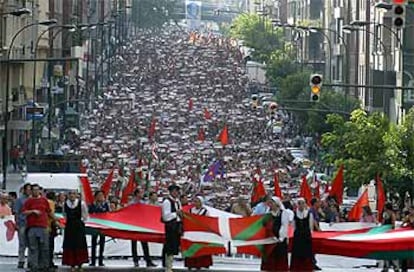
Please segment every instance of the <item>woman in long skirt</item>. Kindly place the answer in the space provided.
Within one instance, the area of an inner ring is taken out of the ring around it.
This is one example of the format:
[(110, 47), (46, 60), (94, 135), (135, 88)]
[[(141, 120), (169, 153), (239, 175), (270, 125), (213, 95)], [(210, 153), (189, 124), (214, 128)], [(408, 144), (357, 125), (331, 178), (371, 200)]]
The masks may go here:
[(307, 207), (304, 199), (298, 199), (298, 208), (294, 216), (294, 232), (292, 249), (291, 260), (291, 264), (290, 271), (296, 271), (300, 272), (309, 271), (313, 271), (313, 261), (312, 242), (311, 227), (313, 224), (313, 218)]
[(66, 220), (66, 224), (64, 233), (63, 250), (62, 264), (65, 265), (71, 266), (72, 270), (70, 271), (76, 271), (75, 266), (81, 271), (81, 265), (88, 262), (88, 255), (84, 220), (88, 218), (87, 205), (77, 197), (77, 191), (71, 191), (64, 205), (64, 213)]
[[(212, 265), (212, 256), (210, 255), (205, 255), (207, 256), (193, 257), (189, 258), (185, 258), (185, 267), (189, 268), (190, 269), (195, 268), (193, 269), (208, 268)], [(203, 205), (203, 199), (201, 196), (197, 196), (194, 200), (194, 205), (195, 206), (190, 209), (190, 213), (200, 215), (204, 215), (208, 216), (208, 212), (206, 208)]]
[(266, 245), (266, 253), (262, 258), (261, 271), (278, 271), (282, 272), (289, 271), (288, 260), (288, 236), (289, 214), (285, 210), (280, 198), (276, 197), (272, 197), (271, 205), (270, 209), (271, 219), (270, 224), (266, 226), (274, 234), (276, 240), (276, 244)]

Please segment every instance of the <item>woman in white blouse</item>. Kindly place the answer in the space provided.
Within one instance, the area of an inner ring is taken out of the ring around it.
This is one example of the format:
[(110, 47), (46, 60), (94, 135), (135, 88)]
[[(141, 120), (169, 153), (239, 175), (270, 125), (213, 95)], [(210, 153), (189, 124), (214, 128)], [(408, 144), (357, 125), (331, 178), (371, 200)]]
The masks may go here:
[(313, 271), (314, 266), (313, 265), (312, 240), (312, 233), (313, 219), (312, 215), (309, 210), (304, 199), (300, 198), (297, 202), (298, 206), (296, 211), (295, 211), (293, 223), (294, 223), (294, 232), (292, 249), (291, 260), (291, 264), (290, 271)]
[(66, 221), (65, 229), (64, 233), (63, 250), (62, 264), (65, 265), (71, 266), (71, 271), (75, 271), (76, 267), (81, 271), (81, 265), (88, 262), (88, 255), (86, 239), (85, 226), (84, 221), (86, 221), (88, 217), (88, 209), (85, 203), (79, 199), (77, 191), (70, 191), (68, 197), (69, 198), (65, 201), (64, 208), (64, 214)]
[(272, 197), (272, 201), (270, 203), (270, 210), (271, 220), (266, 225), (266, 229), (272, 232), (275, 238), (276, 243), (271, 245), (266, 246), (266, 254), (262, 258), (261, 271), (289, 271), (288, 260), (288, 236), (289, 214), (285, 209), (279, 197)]

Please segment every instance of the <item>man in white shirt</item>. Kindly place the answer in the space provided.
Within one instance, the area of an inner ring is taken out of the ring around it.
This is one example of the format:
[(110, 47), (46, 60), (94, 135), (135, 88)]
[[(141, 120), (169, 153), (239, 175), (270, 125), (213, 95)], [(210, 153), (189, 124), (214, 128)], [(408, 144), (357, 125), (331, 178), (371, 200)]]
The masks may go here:
[(161, 221), (165, 224), (165, 228), (166, 242), (164, 247), (165, 255), (165, 272), (172, 272), (173, 260), (175, 254), (176, 256), (179, 252), (180, 243), (180, 239), (182, 232), (182, 218), (183, 214), (181, 208), (181, 204), (179, 198), (180, 187), (174, 184), (168, 187), (170, 194), (167, 198), (165, 198), (162, 204), (162, 215)]

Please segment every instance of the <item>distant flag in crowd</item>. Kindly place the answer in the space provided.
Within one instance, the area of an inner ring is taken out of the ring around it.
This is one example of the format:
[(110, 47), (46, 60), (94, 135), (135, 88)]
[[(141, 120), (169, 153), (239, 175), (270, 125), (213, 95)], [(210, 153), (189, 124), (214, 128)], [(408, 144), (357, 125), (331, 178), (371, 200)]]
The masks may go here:
[(152, 159), (156, 161), (160, 160), (159, 159), (158, 155), (157, 154), (157, 149), (158, 147), (156, 143), (154, 142), (151, 147)]
[(88, 177), (84, 176), (81, 176), (80, 179), (81, 184), (82, 188), (83, 198), (85, 202), (87, 205), (91, 205), (94, 201), (94, 198)]
[(199, 131), (198, 132), (197, 141), (199, 141), (204, 142), (205, 140), (205, 133), (203, 127), (200, 127)]
[(221, 143), (224, 146), (229, 144), (229, 140), (228, 129), (227, 125), (224, 125), (224, 127), (221, 132), (218, 138), (218, 139)]
[(351, 221), (359, 221), (361, 218), (363, 211), (363, 207), (369, 205), (368, 192), (368, 191), (366, 188), (364, 191), (358, 199), (357, 201), (351, 209), (348, 214), (348, 220)]
[(194, 110), (193, 109), (193, 102), (192, 98), (189, 98), (188, 105), (189, 112), (190, 111)]
[(154, 137), (156, 130), (156, 120), (157, 119), (153, 118), (150, 125), (148, 134), (148, 138), (151, 139)]
[(379, 222), (382, 222), (382, 217), (383, 211), (385, 204), (386, 200), (386, 196), (384, 190), (383, 184), (379, 175), (377, 175), (376, 178), (377, 199), (377, 213), (378, 211), (377, 217)]
[(203, 182), (208, 182), (213, 181), (216, 177), (217, 175), (221, 175), (222, 178), (225, 172), (224, 167), (224, 166), (221, 160), (216, 160), (212, 165), (208, 167), (208, 169), (203, 178)]
[(301, 184), (299, 196), (304, 198), (305, 199), (308, 206), (310, 206), (310, 202), (312, 198), (312, 195), (311, 190), (307, 182), (307, 180), (306, 175), (303, 175), (302, 178), (302, 184)]
[(267, 195), (265, 187), (263, 182), (261, 176), (257, 175), (254, 175), (253, 178), (253, 188), (251, 196), (251, 202), (254, 203), (258, 203), (261, 199)]
[(102, 183), (101, 189), (103, 192), (106, 198), (108, 195), (111, 189), (113, 181), (114, 169), (115, 168), (112, 168), (109, 173), (106, 179), (103, 184)]
[(207, 108), (204, 108), (204, 117), (206, 120), (210, 120), (212, 117), (211, 113), (209, 112)]
[(122, 204), (127, 204), (128, 202), (128, 196), (132, 194), (134, 191), (137, 185), (135, 179), (135, 170), (133, 169), (131, 169), (131, 171), (127, 185), (125, 187), (122, 192), (121, 203)]
[(337, 204), (342, 205), (343, 201), (344, 180), (344, 167), (345, 166), (341, 165), (336, 175), (336, 176), (332, 182), (332, 186), (330, 192), (329, 191), (329, 196), (334, 197), (336, 200)]
[(282, 198), (281, 187), (280, 189), (279, 178), (279, 172), (278, 172), (274, 174), (274, 196), (281, 198)]

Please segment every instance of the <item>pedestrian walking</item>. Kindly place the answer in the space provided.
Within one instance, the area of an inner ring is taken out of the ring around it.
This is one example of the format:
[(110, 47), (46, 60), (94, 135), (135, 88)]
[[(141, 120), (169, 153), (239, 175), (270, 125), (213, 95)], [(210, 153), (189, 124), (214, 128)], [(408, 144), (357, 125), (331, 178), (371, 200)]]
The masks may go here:
[(25, 254), (27, 246), (26, 227), (26, 215), (23, 211), (23, 206), (26, 201), (31, 195), (31, 184), (25, 184), (22, 189), (20, 197), (16, 200), (14, 209), (15, 211), (15, 221), (19, 244), (18, 245), (18, 269), (24, 268), (25, 260)]
[(270, 230), (275, 237), (276, 243), (274, 244), (265, 246), (267, 250), (265, 250), (265, 254), (262, 258), (261, 271), (289, 271), (288, 258), (288, 236), (289, 214), (285, 209), (279, 197), (272, 197), (270, 204), (270, 212), (271, 218), (270, 222), (266, 226), (268, 229), (270, 226)]
[[(185, 258), (184, 266), (190, 269), (195, 269), (208, 268), (213, 264), (211, 255), (207, 255), (205, 256), (186, 258)], [(190, 209), (190, 213), (193, 214), (207, 216), (209, 215), (207, 208), (203, 206), (204, 200), (201, 196), (196, 196), (198, 197), (195, 197), (193, 202), (194, 206)]]
[(305, 199), (301, 198), (297, 202), (298, 207), (294, 217), (294, 234), (293, 238), (291, 259), (290, 266), (290, 271), (301, 272), (314, 270), (313, 258), (312, 243), (312, 235), (313, 217), (306, 205)]
[(182, 234), (182, 218), (183, 214), (181, 208), (181, 204), (179, 200), (179, 195), (180, 187), (174, 184), (168, 187), (170, 195), (163, 201), (162, 206), (162, 221), (165, 225), (166, 242), (164, 246), (165, 254), (165, 272), (172, 272), (173, 263), (174, 255), (177, 255), (179, 253), (180, 245), (180, 238)]
[(48, 229), (49, 223), (48, 219), (53, 216), (47, 199), (40, 194), (40, 187), (36, 184), (32, 184), (32, 196), (26, 200), (23, 206), (23, 212), (26, 216), (27, 224), (27, 238), (29, 251), (29, 255), (30, 272), (43, 272), (48, 270), (49, 266), (49, 233)]
[(64, 233), (63, 248), (62, 265), (66, 265), (71, 266), (71, 271), (75, 271), (76, 269), (81, 270), (82, 264), (88, 263), (88, 253), (86, 239), (85, 221), (88, 219), (88, 210), (86, 204), (79, 199), (77, 191), (71, 191), (68, 196), (68, 198), (65, 202), (64, 207), (64, 215), (66, 220), (66, 224)]

